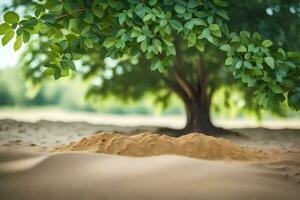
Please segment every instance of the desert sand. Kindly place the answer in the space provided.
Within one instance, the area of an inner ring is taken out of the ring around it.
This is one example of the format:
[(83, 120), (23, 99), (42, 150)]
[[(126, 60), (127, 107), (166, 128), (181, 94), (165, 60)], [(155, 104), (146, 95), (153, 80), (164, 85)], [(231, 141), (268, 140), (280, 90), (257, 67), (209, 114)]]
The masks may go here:
[(225, 138), (216, 138), (195, 133), (177, 138), (155, 134), (155, 127), (128, 127), (92, 124), (85, 122), (54, 122), (48, 121), (26, 122), (6, 119), (0, 121), (0, 200), (28, 199), (32, 200), (39, 199), (71, 200), (94, 199), (120, 200), (149, 199), (190, 199), (194, 200), (201, 199), (279, 199), (298, 200), (300, 196), (300, 133), (298, 129), (281, 129), (277, 130), (261, 128), (247, 129), (234, 129), (246, 136), (239, 138), (231, 137)]

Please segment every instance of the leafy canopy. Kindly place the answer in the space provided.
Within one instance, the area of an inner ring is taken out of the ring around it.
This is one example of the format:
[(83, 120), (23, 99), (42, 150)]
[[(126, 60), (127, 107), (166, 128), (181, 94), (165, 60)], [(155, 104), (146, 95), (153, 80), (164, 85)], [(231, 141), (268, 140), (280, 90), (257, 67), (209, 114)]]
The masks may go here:
[(191, 0), (187, 1), (179, 0), (151, 0), (147, 1), (137, 0), (120, 1), (116, 0), (63, 0), (46, 0), (32, 4), (35, 8), (35, 15), (27, 15), (21, 21), (18, 14), (12, 11), (4, 13), (4, 23), (0, 25), (0, 35), (3, 35), (1, 44), (5, 45), (15, 37), (14, 49), (17, 50), (33, 36), (37, 34), (41, 38), (48, 38), (46, 49), (48, 55), (47, 59), (43, 60), (44, 73), (58, 78), (69, 75), (69, 71), (76, 71), (75, 60), (81, 59), (85, 55), (100, 49), (106, 57), (117, 59), (128, 59), (141, 56), (145, 57), (151, 64), (151, 69), (163, 72), (167, 68), (172, 67), (177, 53), (175, 43), (178, 38), (184, 40), (188, 48), (194, 48), (205, 53), (207, 45), (213, 45), (226, 53), (225, 64), (232, 70), (235, 80), (255, 89), (254, 95), (257, 96), (259, 104), (266, 107), (269, 100), (283, 101), (287, 97), (289, 106), (296, 109), (300, 109), (300, 52), (289, 52), (279, 47), (270, 40), (263, 38), (260, 34), (243, 31), (237, 33), (229, 30), (230, 20), (227, 13), (228, 7), (227, 1), (221, 0)]

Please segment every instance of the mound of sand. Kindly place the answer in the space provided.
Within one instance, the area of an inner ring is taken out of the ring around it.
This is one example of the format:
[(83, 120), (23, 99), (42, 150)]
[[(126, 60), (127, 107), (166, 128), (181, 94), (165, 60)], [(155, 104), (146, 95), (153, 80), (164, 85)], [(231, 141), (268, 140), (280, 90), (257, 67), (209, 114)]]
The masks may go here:
[(160, 135), (147, 132), (132, 136), (127, 136), (114, 133), (100, 133), (96, 135), (82, 138), (80, 141), (71, 143), (63, 146), (57, 147), (54, 151), (84, 151), (100, 153), (113, 154), (131, 156), (151, 156), (165, 154), (181, 155), (196, 158), (212, 160), (255, 160), (267, 159), (268, 155), (262, 152), (259, 153), (252, 149), (243, 147), (233, 143), (228, 140), (205, 135), (197, 133), (191, 133), (177, 138), (164, 135)]

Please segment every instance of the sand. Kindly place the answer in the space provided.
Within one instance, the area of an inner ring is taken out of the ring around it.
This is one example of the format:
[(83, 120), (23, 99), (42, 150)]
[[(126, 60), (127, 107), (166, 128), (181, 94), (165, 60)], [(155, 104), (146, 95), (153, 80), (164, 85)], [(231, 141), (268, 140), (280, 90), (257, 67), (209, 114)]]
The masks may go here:
[[(84, 137), (88, 137), (95, 134), (105, 132), (114, 132), (121, 133), (125, 135), (132, 135), (144, 132), (157, 132), (157, 127), (148, 127), (142, 126), (134, 127), (115, 125), (94, 124), (82, 121), (65, 122), (61, 121), (53, 121), (39, 120), (35, 122), (18, 121), (10, 119), (0, 119), (0, 149), (14, 149), (40, 151), (46, 151), (54, 147), (72, 142), (77, 141)], [(300, 129), (296, 129), (298, 126), (293, 129), (277, 129), (255, 128), (233, 129), (233, 131), (237, 131), (248, 138), (237, 138), (231, 137), (225, 138), (244, 147), (253, 147), (258, 150), (269, 149), (280, 149), (287, 152), (290, 151), (300, 152)], [(120, 118), (116, 117), (113, 122), (117, 124)], [(26, 112), (23, 116), (29, 114), (31, 114)]]
[(131, 136), (114, 133), (100, 133), (93, 136), (84, 137), (77, 142), (72, 142), (69, 144), (61, 146), (56, 148), (55, 151), (83, 151), (131, 156), (151, 156), (168, 154), (175, 155), (179, 155), (202, 159), (213, 160), (265, 160), (270, 156), (266, 153), (257, 151), (253, 149), (240, 146), (226, 139), (213, 137), (198, 133), (191, 133), (177, 138), (164, 135), (159, 135), (154, 133), (146, 132)]
[[(238, 129), (242, 134), (249, 137), (221, 139), (194, 133), (178, 138), (151, 134), (156, 129), (143, 130), (138, 128), (93, 124), (82, 122), (62, 122), (40, 121), (31, 123), (12, 120), (0, 120), (0, 200), (7, 200), (35, 200), (46, 199), (65, 200), (99, 199), (103, 200), (168, 199), (177, 200), (233, 199), (281, 199), (296, 200), (300, 199), (300, 131), (296, 129), (280, 129), (276, 130), (260, 128), (244, 129)], [(171, 154), (176, 154), (185, 156), (176, 156)], [(112, 133), (117, 132), (125, 134)]]
[[(208, 161), (178, 156), (171, 156), (139, 157), (139, 158), (101, 154), (85, 153), (33, 154), (22, 154), (16, 157), (17, 152), (0, 152), (0, 195), (0, 200), (31, 200), (35, 199), (52, 200), (81, 200), (85, 199), (92, 200), (96, 199), (115, 200), (151, 200), (155, 199), (174, 200), (209, 200), (213, 199), (232, 200), (263, 200), (267, 199), (278, 200), (286, 199), (293, 200), (298, 200), (300, 196), (300, 186), (292, 181), (286, 181), (275, 169), (271, 170), (266, 167), (259, 167), (260, 163), (255, 165), (243, 162)], [(270, 168), (283, 163), (263, 163)], [(293, 163), (294, 168), (299, 170), (300, 163)], [(11, 155), (15, 155), (16, 159), (11, 159)]]

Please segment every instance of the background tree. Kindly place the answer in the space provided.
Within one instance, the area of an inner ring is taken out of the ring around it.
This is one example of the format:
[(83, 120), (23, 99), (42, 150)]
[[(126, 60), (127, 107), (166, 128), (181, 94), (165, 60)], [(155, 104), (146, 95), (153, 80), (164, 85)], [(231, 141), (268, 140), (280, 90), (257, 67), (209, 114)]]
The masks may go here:
[[(100, 0), (88, 1), (54, 0), (35, 3), (28, 1), (18, 1), (14, 8), (19, 6), (23, 3), (35, 10), (35, 16), (26, 16), (20, 21), (16, 12), (5, 12), (4, 17), (5, 22), (0, 27), (0, 34), (4, 35), (2, 41), (3, 46), (16, 35), (15, 46), (16, 50), (33, 35), (38, 34), (38, 38), (29, 43), (29, 51), (24, 56), (26, 76), (36, 83), (52, 75), (57, 78), (71, 74), (81, 75), (83, 79), (97, 78), (99, 84), (93, 85), (87, 96), (98, 95), (104, 96), (115, 95), (124, 100), (140, 98), (148, 92), (153, 93), (166, 104), (172, 93), (176, 93), (186, 106), (187, 122), (184, 132), (197, 131), (209, 133), (218, 133), (223, 131), (214, 127), (210, 118), (210, 111), (213, 94), (218, 90), (225, 87), (225, 95), (229, 98), (232, 90), (240, 91), (246, 98), (246, 108), (259, 112), (261, 106), (279, 114), (282, 103), (286, 98), (290, 107), (300, 109), (300, 58), (299, 53), (284, 51), (285, 48), (296, 52), (299, 45), (299, 3), (295, 1), (224, 1), (220, 0), (160, 1), (155, 0), (145, 1), (110, 1)], [(78, 60), (75, 67), (73, 60)]]

